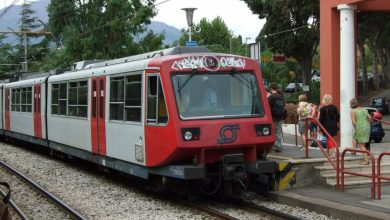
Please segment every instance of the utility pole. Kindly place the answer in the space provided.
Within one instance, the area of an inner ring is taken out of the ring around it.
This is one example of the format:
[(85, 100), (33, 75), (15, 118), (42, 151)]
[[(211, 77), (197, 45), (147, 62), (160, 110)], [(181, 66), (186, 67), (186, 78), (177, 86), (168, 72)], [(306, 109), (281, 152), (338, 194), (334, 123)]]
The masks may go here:
[(53, 34), (51, 32), (43, 31), (36, 32), (30, 31), (0, 31), (0, 34), (12, 34), (23, 35), (24, 47), (24, 62), (22, 62), (22, 68), (23, 72), (27, 72), (28, 70), (27, 52), (27, 36), (28, 34), (35, 35), (49, 35)]
[(27, 72), (28, 70), (27, 55), (27, 35), (25, 32), (23, 36), (24, 38), (24, 59), (23, 72)]

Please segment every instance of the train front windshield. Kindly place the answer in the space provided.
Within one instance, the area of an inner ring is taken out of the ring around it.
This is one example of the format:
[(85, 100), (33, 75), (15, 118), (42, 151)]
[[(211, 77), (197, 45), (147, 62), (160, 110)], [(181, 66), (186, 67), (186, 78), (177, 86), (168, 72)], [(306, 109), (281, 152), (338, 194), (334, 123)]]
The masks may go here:
[(174, 89), (177, 106), (180, 116), (183, 120), (217, 118), (229, 118), (252, 117), (262, 116), (264, 112), (263, 106), (261, 102), (257, 80), (255, 75), (251, 73), (209, 73), (205, 74), (199, 73), (177, 74), (172, 76), (172, 80)]

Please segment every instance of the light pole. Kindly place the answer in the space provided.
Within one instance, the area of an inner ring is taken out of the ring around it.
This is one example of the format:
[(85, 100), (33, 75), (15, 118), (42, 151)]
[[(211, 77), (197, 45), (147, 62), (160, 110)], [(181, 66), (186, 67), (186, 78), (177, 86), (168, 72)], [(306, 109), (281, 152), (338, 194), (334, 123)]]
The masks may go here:
[(189, 37), (189, 41), (191, 41), (191, 36), (192, 32), (191, 28), (193, 24), (193, 15), (194, 11), (198, 8), (183, 8), (181, 9), (185, 11), (187, 20), (188, 28)]

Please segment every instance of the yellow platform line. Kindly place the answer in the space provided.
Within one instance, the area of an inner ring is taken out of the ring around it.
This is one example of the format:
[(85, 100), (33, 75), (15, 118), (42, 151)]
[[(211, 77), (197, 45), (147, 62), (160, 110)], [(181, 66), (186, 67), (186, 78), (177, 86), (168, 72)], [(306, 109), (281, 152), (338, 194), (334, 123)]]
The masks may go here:
[(271, 155), (269, 153), (268, 157), (277, 158), (278, 159), (289, 160), (293, 160), (295, 159), (290, 157), (286, 157)]

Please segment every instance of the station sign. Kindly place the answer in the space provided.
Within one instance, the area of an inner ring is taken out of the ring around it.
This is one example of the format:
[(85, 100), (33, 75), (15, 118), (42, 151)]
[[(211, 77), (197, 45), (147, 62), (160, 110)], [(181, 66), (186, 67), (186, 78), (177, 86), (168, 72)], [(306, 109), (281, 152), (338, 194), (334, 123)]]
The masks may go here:
[(285, 64), (286, 62), (286, 56), (283, 54), (273, 54), (272, 57), (272, 62), (276, 64)]
[(195, 41), (186, 41), (185, 44), (185, 46), (189, 47), (193, 47), (197, 46), (197, 42)]

